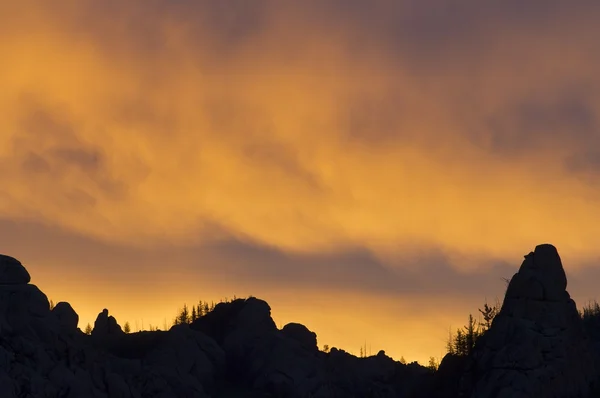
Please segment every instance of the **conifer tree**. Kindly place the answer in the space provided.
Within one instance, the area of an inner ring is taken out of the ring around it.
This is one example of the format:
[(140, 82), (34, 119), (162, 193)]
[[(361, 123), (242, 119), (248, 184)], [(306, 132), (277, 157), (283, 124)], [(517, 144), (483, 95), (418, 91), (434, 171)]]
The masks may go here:
[(478, 336), (478, 330), (472, 314), (469, 314), (468, 323), (465, 327), (465, 347), (466, 355), (470, 355), (475, 344), (476, 340)]
[(186, 304), (184, 304), (183, 308), (180, 309), (177, 314), (173, 321), (173, 326), (189, 323), (190, 319), (190, 315)]
[(466, 340), (464, 336), (462, 329), (458, 329), (455, 336), (454, 341), (454, 352), (458, 355), (462, 356), (466, 355)]
[(179, 318), (179, 323), (181, 324), (185, 324), (189, 322), (189, 313), (188, 308), (186, 304), (184, 304), (183, 308), (181, 311)]
[(438, 369), (439, 365), (436, 360), (432, 355), (429, 360), (428, 366), (427, 367), (431, 370), (435, 371)]
[(455, 354), (456, 353), (454, 341), (451, 328), (450, 327), (449, 332), (448, 339), (446, 343), (446, 349), (447, 353), (451, 354)]
[(499, 310), (498, 306), (489, 306), (486, 301), (484, 305), (483, 309), (479, 309), (479, 311), (482, 315), (483, 316), (483, 320), (480, 324), (484, 331), (486, 331), (490, 329), (493, 320), (499, 311)]
[(476, 321), (470, 313), (467, 324), (463, 329), (458, 329), (455, 335), (453, 335), (450, 329), (449, 338), (446, 345), (446, 349), (448, 353), (454, 354), (462, 356), (470, 355), (478, 339), (490, 328), (494, 318), (499, 313), (501, 305), (497, 299), (495, 305), (491, 306), (485, 302), (483, 309), (479, 309), (479, 311), (483, 317), (483, 321)]
[(130, 333), (131, 331), (130, 325), (128, 321), (126, 322), (125, 322), (123, 330), (126, 333)]
[(192, 322), (196, 320), (197, 318), (196, 306), (192, 306), (191, 320)]
[(90, 323), (88, 323), (85, 328), (84, 333), (87, 335), (91, 335), (92, 329), (92, 327)]

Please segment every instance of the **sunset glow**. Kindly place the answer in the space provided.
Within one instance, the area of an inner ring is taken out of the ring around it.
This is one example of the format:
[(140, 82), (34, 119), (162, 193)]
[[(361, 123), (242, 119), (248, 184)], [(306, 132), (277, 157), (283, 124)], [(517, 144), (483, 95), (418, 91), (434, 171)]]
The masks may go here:
[(20, 259), (32, 275), (32, 280), (55, 301), (69, 301), (79, 314), (82, 328), (105, 307), (121, 322), (163, 326), (183, 303), (253, 295), (270, 302), (276, 323), (301, 322), (317, 333), (319, 342), (356, 352), (363, 343), (390, 355), (423, 362), (442, 353), (449, 327), (458, 327), (487, 300), (504, 295), (503, 277), (511, 277), (527, 253), (540, 243), (552, 242), (561, 253), (569, 279), (569, 290), (577, 301), (596, 297), (600, 201), (599, 66), (596, 25), (600, 4), (586, 0), (575, 7), (558, 1), (489, 5), (473, 0), (459, 1), (447, 11), (441, 2), (399, 1), (165, 1), (24, 0), (0, 3), (0, 252)]

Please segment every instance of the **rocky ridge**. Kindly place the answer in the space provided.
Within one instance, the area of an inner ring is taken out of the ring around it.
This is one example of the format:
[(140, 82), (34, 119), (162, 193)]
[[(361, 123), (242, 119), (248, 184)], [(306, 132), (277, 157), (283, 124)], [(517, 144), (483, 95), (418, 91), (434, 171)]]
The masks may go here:
[(360, 359), (337, 349), (325, 354), (317, 349), (316, 334), (299, 324), (288, 324), (281, 330), (276, 328), (268, 303), (257, 298), (239, 299), (229, 303), (218, 304), (214, 310), (190, 325), (177, 325), (166, 331), (124, 333), (114, 317), (105, 309), (99, 313), (90, 337), (77, 328), (78, 316), (69, 303), (59, 302), (51, 311), (47, 296), (30, 282), (29, 274), (19, 261), (4, 255), (0, 259), (0, 398), (30, 397), (66, 397), (70, 398), (93, 397), (127, 398), (148, 397), (360, 397), (373, 396), (382, 397), (413, 396), (423, 378), (431, 375), (430, 371), (415, 364), (407, 366), (394, 361), (383, 353), (367, 359)]
[(77, 328), (78, 316), (69, 303), (59, 302), (51, 311), (46, 295), (31, 283), (29, 273), (17, 259), (0, 255), (0, 397), (113, 397), (117, 398), (158, 397), (286, 397), (294, 398), (363, 397), (412, 397), (416, 398), (453, 397), (489, 398), (502, 397), (581, 397), (594, 396), (590, 386), (597, 377), (596, 359), (574, 303), (566, 290), (566, 277), (557, 249), (550, 245), (539, 245), (525, 260), (510, 282), (502, 308), (491, 327), (477, 343), (471, 357), (446, 356), (436, 373), (415, 363), (407, 365), (392, 360), (382, 351), (368, 358), (358, 358), (336, 348), (327, 353), (318, 350), (316, 334), (303, 325), (291, 323), (278, 330), (271, 316), (271, 309), (265, 301), (256, 298), (240, 299), (217, 305), (214, 310), (189, 325), (177, 325), (166, 331), (124, 333), (115, 318), (105, 309), (99, 313), (90, 337)]

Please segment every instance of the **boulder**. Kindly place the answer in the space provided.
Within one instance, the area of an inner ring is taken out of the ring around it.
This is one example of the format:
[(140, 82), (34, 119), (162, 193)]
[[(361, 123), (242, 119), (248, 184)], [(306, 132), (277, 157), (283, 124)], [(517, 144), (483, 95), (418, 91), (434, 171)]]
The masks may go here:
[(536, 247), (534, 252), (527, 254), (519, 270), (510, 281), (501, 310), (494, 320), (490, 329), (478, 342), (468, 365), (462, 384), (463, 396), (469, 395), (473, 398), (516, 397), (572, 397), (587, 396), (595, 373), (594, 361), (590, 353), (590, 346), (575, 304), (566, 290), (567, 280), (558, 252), (554, 246), (546, 244)]
[(283, 335), (292, 339), (298, 342), (305, 348), (311, 351), (318, 351), (317, 338), (317, 334), (309, 330), (306, 326), (296, 323), (289, 323), (285, 325), (281, 331)]
[(96, 321), (95, 319), (94, 327), (91, 334), (94, 337), (98, 338), (115, 337), (119, 337), (125, 334), (122, 330), (121, 327), (113, 316), (108, 316), (108, 309), (103, 309), (103, 311), (98, 315)]
[(249, 331), (256, 333), (267, 333), (275, 331), (277, 328), (271, 316), (271, 309), (267, 302), (253, 297), (246, 299), (243, 307), (232, 320), (234, 321), (234, 325), (237, 329)]
[(28, 272), (25, 268), (19, 261), (12, 257), (0, 254), (0, 285), (21, 285), (29, 283), (31, 278)]
[(64, 329), (73, 332), (77, 330), (78, 323), (79, 321), (79, 317), (70, 304), (66, 302), (60, 302), (52, 309), (52, 313), (58, 318), (59, 322)]
[(275, 323), (271, 317), (271, 310), (269, 305), (265, 301), (252, 297), (245, 299), (237, 299), (231, 302), (217, 304), (214, 310), (193, 322), (190, 326), (193, 330), (201, 331), (214, 339), (218, 344), (223, 345), (225, 341), (232, 333), (237, 334), (270, 334), (277, 330)]
[(26, 332), (34, 319), (46, 317), (50, 313), (48, 297), (34, 285), (29, 284), (23, 285), (0, 285), (0, 335), (3, 331), (22, 332)]

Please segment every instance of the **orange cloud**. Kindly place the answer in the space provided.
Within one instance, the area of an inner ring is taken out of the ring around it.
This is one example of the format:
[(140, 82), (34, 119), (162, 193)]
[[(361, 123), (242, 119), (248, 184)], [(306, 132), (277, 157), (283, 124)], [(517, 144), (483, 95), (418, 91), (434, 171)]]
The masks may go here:
[(290, 253), (313, 254), (363, 246), (390, 267), (403, 267), (397, 256), (438, 247), (460, 272), (476, 270), (490, 258), (512, 261), (539, 242), (553, 242), (571, 267), (583, 267), (599, 254), (595, 246), (599, 192), (594, 182), (598, 174), (598, 60), (594, 39), (598, 7), (591, 2), (573, 8), (551, 1), (532, 8), (503, 4), (490, 9), (466, 0), (444, 13), (415, 1), (336, 2), (184, 2), (118, 2), (64, 1), (51, 3), (29, 0), (0, 5), (0, 58), (9, 61), (0, 63), (0, 174), (0, 218), (36, 221), (112, 244), (149, 248), (158, 244), (183, 245), (204, 244), (231, 238), (271, 247)]

